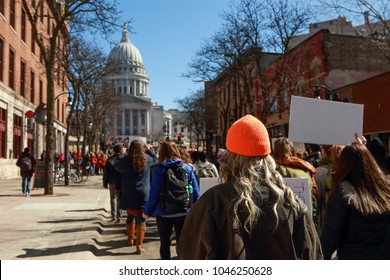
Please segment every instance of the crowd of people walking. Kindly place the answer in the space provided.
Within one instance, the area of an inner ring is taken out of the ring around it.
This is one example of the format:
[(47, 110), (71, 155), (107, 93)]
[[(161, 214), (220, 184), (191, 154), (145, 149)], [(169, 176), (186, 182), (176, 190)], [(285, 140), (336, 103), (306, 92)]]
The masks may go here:
[[(274, 141), (270, 139), (267, 130), (261, 121), (251, 115), (247, 115), (233, 123), (228, 132), (226, 140), (226, 149), (220, 149), (213, 161), (207, 158), (205, 151), (188, 151), (172, 141), (165, 141), (155, 148), (137, 139), (125, 146), (118, 143), (107, 153), (89, 153), (83, 157), (76, 153), (69, 153), (69, 161), (78, 162), (82, 160), (90, 174), (102, 175), (103, 187), (109, 189), (111, 221), (119, 224), (124, 217), (128, 246), (135, 246), (135, 253), (142, 254), (148, 249), (143, 246), (149, 217), (155, 218), (160, 239), (160, 257), (165, 260), (171, 258), (171, 249), (173, 238), (176, 244), (175, 248), (179, 259), (390, 259), (390, 158), (383, 142), (377, 136), (368, 141), (362, 136), (355, 135), (355, 142), (347, 145), (306, 145), (311, 148), (300, 152), (288, 138), (280, 137)], [(30, 182), (36, 162), (26, 147), (16, 163), (21, 169), (23, 193), (28, 197), (30, 190)], [(307, 178), (310, 194), (310, 208), (286, 185), (284, 178)], [(218, 184), (202, 192), (201, 178), (218, 178)], [(59, 165), (65, 160), (62, 153), (58, 158)]]
[[(155, 217), (160, 238), (160, 259), (171, 259), (172, 239), (176, 240), (176, 251), (179, 259), (390, 259), (390, 191), (389, 178), (390, 166), (385, 147), (378, 137), (368, 143), (364, 137), (355, 136), (356, 142), (346, 145), (316, 145), (305, 151), (296, 150), (292, 141), (285, 137), (278, 138), (272, 145), (266, 128), (257, 118), (248, 115), (234, 122), (227, 133), (226, 149), (220, 149), (217, 162), (209, 162), (204, 151), (187, 151), (172, 141), (163, 141), (157, 150), (136, 140), (127, 147), (114, 146), (114, 155), (107, 159), (103, 174), (103, 186), (110, 189), (110, 200), (112, 221), (120, 221), (120, 209), (126, 211), (126, 228), (129, 246), (136, 246), (136, 253), (142, 254), (146, 249), (143, 245), (148, 217)], [(284, 178), (307, 178), (310, 191), (311, 212), (307, 206), (285, 183)], [(167, 186), (176, 192), (180, 188), (179, 180), (186, 183), (188, 195), (180, 198), (188, 200), (187, 206), (178, 210), (169, 209), (165, 190)], [(202, 177), (218, 177), (218, 184), (204, 192), (199, 184)], [(180, 177), (179, 172), (184, 172), (186, 178)]]

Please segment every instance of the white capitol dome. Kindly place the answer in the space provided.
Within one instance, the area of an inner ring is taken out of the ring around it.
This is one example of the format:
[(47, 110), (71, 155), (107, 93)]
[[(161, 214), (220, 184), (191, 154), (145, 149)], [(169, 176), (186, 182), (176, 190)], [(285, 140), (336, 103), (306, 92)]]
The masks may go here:
[(128, 33), (125, 26), (122, 32), (122, 37), (121, 42), (112, 49), (110, 53), (108, 58), (109, 62), (118, 65), (122, 64), (126, 64), (132, 66), (136, 66), (144, 68), (143, 60), (141, 55), (139, 51), (130, 41), (128, 37)]
[(116, 94), (137, 97), (148, 98), (148, 91), (149, 77), (147, 76), (140, 51), (131, 43), (128, 37), (128, 33), (125, 23), (122, 33), (122, 38), (119, 44), (116, 45), (110, 52), (108, 58), (108, 62), (111, 68), (110, 74), (109, 72), (105, 79), (110, 82), (113, 89)]

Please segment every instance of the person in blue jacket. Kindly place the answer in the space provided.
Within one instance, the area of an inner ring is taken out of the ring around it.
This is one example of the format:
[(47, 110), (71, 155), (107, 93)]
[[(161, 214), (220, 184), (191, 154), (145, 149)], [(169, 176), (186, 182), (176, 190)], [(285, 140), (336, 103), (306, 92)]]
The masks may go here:
[(197, 201), (200, 195), (200, 189), (194, 173), (192, 169), (188, 164), (184, 163), (180, 157), (180, 153), (175, 142), (171, 141), (161, 143), (158, 160), (159, 164), (153, 167), (152, 173), (151, 186), (148, 200), (144, 209), (143, 208), (144, 217), (156, 217), (157, 228), (160, 238), (160, 256), (163, 261), (171, 258), (170, 250), (172, 229), (175, 229), (176, 242), (178, 242), (183, 225), (187, 214), (190, 210), (190, 208), (183, 212), (174, 213), (170, 213), (160, 208), (160, 195), (162, 183), (162, 174), (164, 169), (175, 164), (182, 164), (182, 166), (186, 171), (188, 175), (188, 182), (193, 186), (193, 192), (192, 201), (193, 203)]

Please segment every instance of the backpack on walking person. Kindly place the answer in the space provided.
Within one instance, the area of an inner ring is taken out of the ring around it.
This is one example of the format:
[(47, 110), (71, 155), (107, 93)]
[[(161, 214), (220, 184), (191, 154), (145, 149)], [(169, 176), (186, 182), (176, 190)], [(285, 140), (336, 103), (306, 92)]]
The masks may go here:
[(26, 156), (22, 157), (20, 161), (20, 165), (21, 171), (31, 171), (32, 169), (32, 161), (30, 157), (29, 156)]
[(161, 209), (171, 213), (177, 213), (186, 212), (190, 205), (190, 197), (188, 188), (189, 184), (187, 171), (183, 167), (183, 163), (178, 164), (173, 164), (168, 167), (163, 167), (162, 176), (162, 185), (160, 195), (160, 205)]
[(216, 177), (214, 173), (212, 163), (208, 162), (207, 162), (202, 166), (200, 167), (198, 164), (196, 167), (195, 174), (198, 179), (201, 178), (209, 178)]

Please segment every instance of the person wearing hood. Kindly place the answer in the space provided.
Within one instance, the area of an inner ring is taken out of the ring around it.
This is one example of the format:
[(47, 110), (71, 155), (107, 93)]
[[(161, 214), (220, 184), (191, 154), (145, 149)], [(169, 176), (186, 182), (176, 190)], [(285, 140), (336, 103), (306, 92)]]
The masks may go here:
[(162, 189), (163, 179), (163, 170), (178, 165), (185, 169), (188, 177), (188, 182), (191, 183), (193, 190), (192, 198), (193, 198), (192, 202), (197, 201), (200, 195), (199, 187), (193, 170), (188, 164), (184, 163), (176, 144), (172, 141), (167, 141), (162, 143), (160, 147), (158, 160), (159, 164), (153, 167), (149, 198), (144, 209), (143, 208), (144, 217), (156, 217), (157, 228), (160, 238), (160, 256), (162, 260), (167, 260), (171, 258), (170, 250), (172, 230), (174, 227), (176, 238), (177, 245), (185, 219), (190, 209), (189, 207), (186, 211), (176, 213), (172, 213), (162, 209), (161, 207), (160, 194)]
[(307, 161), (299, 158), (296, 155), (295, 149), (292, 141), (285, 137), (279, 137), (274, 144), (274, 148), (273, 155), (278, 165), (278, 170), (283, 177), (292, 178), (308, 178), (311, 192), (311, 198), (313, 213), (313, 219), (316, 224), (317, 221), (317, 202), (320, 198), (318, 188), (314, 176), (317, 172), (315, 167)]

